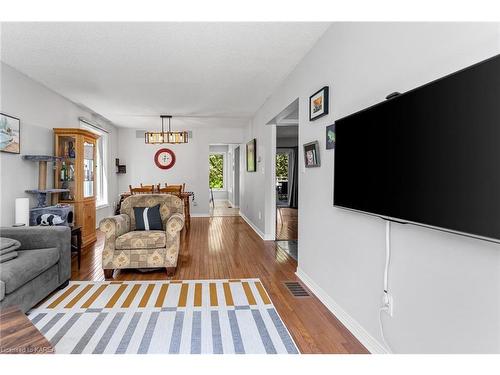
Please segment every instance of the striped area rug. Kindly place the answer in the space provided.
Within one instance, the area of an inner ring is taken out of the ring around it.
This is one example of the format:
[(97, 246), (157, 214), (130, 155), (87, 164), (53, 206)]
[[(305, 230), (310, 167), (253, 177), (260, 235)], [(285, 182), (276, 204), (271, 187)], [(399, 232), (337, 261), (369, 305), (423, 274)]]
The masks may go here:
[(216, 280), (125, 282), (114, 281), (108, 282), (71, 282), (69, 286), (55, 294), (40, 306), (30, 311), (28, 316), (32, 322), (53, 345), (57, 353), (125, 353), (218, 354), (233, 353), (250, 354), (299, 353), (296, 346), (259, 279), (243, 279), (239, 280)]

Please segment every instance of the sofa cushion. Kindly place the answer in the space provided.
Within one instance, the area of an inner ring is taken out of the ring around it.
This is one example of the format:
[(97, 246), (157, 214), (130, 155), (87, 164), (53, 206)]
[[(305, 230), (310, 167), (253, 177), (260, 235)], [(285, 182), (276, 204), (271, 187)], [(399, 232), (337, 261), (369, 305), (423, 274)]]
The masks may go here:
[(118, 237), (115, 244), (117, 249), (147, 249), (162, 248), (166, 247), (166, 234), (164, 231), (154, 230), (148, 231), (132, 231), (124, 234)]
[(59, 261), (59, 249), (54, 247), (55, 248), (49, 248), (32, 250), (18, 251), (18, 257), (2, 264), (2, 271), (0, 274), (0, 278), (5, 284), (5, 294), (10, 294), (26, 283), (30, 281), (54, 265)]

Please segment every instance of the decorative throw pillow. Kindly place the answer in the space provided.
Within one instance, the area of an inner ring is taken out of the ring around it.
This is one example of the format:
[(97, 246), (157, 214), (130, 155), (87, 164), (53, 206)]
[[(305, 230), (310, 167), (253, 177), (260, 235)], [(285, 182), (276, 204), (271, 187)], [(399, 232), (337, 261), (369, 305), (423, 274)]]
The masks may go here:
[(136, 226), (136, 230), (140, 231), (155, 230), (163, 230), (160, 212), (160, 204), (157, 205), (152, 207), (134, 207), (134, 213)]

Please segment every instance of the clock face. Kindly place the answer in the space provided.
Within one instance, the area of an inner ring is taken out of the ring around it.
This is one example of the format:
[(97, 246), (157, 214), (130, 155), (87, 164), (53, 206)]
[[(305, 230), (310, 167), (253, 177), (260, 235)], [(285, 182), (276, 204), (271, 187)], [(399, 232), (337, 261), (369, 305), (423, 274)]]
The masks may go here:
[(175, 164), (176, 158), (174, 153), (172, 150), (165, 148), (158, 150), (155, 155), (155, 162), (158, 167), (162, 169), (170, 169)]

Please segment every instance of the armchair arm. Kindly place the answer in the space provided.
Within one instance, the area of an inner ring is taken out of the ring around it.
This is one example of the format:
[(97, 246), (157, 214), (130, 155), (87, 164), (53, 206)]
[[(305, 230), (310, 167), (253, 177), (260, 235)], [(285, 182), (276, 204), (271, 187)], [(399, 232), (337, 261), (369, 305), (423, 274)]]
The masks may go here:
[(102, 255), (102, 264), (104, 269), (112, 268), (111, 262), (114, 254), (116, 238), (130, 231), (130, 217), (125, 214), (121, 214), (106, 218), (100, 221), (99, 228), (105, 235), (105, 240), (104, 247)]
[(130, 231), (130, 219), (128, 215), (124, 214), (119, 214), (121, 215), (117, 215), (103, 219), (99, 224), (99, 228), (104, 234), (105, 232), (106, 239), (113, 237), (115, 238), (120, 236)]
[(71, 274), (71, 231), (69, 227), (65, 226), (35, 226), (31, 227), (0, 228), (0, 236), (18, 240), (22, 246), (17, 250), (32, 250), (53, 247), (58, 248), (59, 252), (59, 282), (62, 283), (69, 279)]
[(180, 213), (173, 213), (168, 219), (166, 225), (166, 262), (168, 265), (168, 267), (176, 267), (179, 252), (180, 242), (180, 232), (184, 226), (184, 215)]
[(166, 229), (167, 235), (169, 235), (174, 238), (177, 234), (179, 232), (183, 229), (184, 225), (184, 215), (180, 213), (173, 213), (168, 219), (166, 225)]

